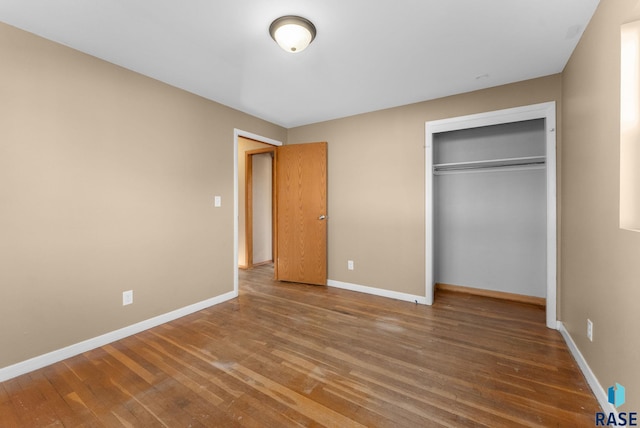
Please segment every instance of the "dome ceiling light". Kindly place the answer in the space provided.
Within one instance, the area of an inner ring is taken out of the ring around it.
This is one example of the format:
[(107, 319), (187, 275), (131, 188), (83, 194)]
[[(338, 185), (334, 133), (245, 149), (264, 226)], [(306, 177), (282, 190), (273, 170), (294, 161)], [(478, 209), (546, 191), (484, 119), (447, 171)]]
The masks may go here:
[(279, 18), (273, 21), (269, 28), (270, 35), (278, 44), (284, 50), (291, 53), (297, 53), (302, 51), (313, 41), (316, 36), (316, 29), (313, 23), (303, 17), (288, 15)]

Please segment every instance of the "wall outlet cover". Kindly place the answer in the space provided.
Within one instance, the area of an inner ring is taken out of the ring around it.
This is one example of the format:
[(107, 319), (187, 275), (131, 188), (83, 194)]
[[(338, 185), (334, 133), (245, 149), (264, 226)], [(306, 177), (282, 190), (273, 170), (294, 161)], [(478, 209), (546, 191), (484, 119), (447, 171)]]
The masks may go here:
[(122, 296), (123, 302), (122, 301), (123, 306), (129, 305), (133, 303), (133, 291), (131, 290), (127, 291), (124, 291)]

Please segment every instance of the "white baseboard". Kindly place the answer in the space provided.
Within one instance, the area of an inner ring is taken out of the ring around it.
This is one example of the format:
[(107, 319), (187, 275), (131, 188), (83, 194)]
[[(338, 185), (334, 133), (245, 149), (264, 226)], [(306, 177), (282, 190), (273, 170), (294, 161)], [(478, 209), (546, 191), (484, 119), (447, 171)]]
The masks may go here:
[(601, 407), (605, 413), (614, 413), (618, 415), (616, 408), (608, 402), (608, 396), (604, 389), (587, 363), (571, 336), (561, 321), (558, 321), (558, 329), (562, 335), (572, 355), (576, 361)]
[(332, 287), (369, 294), (405, 301), (423, 304), (427, 304), (426, 297), (414, 295), (377, 288), (355, 284), (332, 280), (328, 280), (327, 285)]
[(0, 382), (16, 377), (80, 354), (135, 334), (151, 328), (171, 321), (232, 299), (238, 296), (237, 290), (226, 293), (155, 317), (154, 317), (120, 329), (47, 353), (0, 369)]

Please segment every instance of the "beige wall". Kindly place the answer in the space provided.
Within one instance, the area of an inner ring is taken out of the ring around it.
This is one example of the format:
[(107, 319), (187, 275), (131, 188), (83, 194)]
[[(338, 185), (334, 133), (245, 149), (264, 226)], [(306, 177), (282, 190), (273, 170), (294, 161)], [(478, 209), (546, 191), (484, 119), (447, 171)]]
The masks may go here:
[[(290, 129), (287, 144), (318, 141), (328, 141), (328, 276), (332, 280), (425, 296), (425, 220), (424, 216), (425, 194), (424, 176), (425, 172), (425, 121), (440, 119), (550, 101), (560, 102), (561, 86), (560, 74), (548, 77), (391, 109)], [(355, 270), (347, 270), (347, 260), (354, 260)]]
[[(637, 330), (640, 325), (640, 262), (640, 233), (619, 229), (620, 148), (619, 144), (620, 60), (620, 24), (640, 19), (640, 3), (636, 0), (601, 0), (600, 5), (573, 55), (563, 73), (563, 93), (562, 202), (563, 222), (562, 245), (562, 319), (599, 381), (605, 388), (617, 381), (627, 388), (627, 402), (620, 411), (640, 411), (640, 343)], [(586, 337), (587, 317), (594, 322), (594, 339), (591, 343)]]
[[(237, 128), (282, 141), (287, 137), (284, 129), (0, 23), (0, 255), (0, 368), (233, 290), (233, 129)], [(123, 308), (122, 291), (134, 290), (134, 304)], [(213, 195), (222, 195), (222, 208), (213, 208)]]

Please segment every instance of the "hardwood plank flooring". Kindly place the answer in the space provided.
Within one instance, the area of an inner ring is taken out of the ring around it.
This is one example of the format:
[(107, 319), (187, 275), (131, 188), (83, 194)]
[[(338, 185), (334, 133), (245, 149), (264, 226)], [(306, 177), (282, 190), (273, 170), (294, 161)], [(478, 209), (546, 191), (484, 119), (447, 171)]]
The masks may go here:
[(463, 426), (518, 427), (593, 426), (599, 406), (558, 332), (546, 328), (544, 310), (537, 306), (445, 291), (440, 291), (431, 307), (325, 287), (273, 282), (271, 265), (240, 272), (240, 297), (0, 384), (0, 427), (285, 427), (289, 426), (366, 427), (459, 427)]

